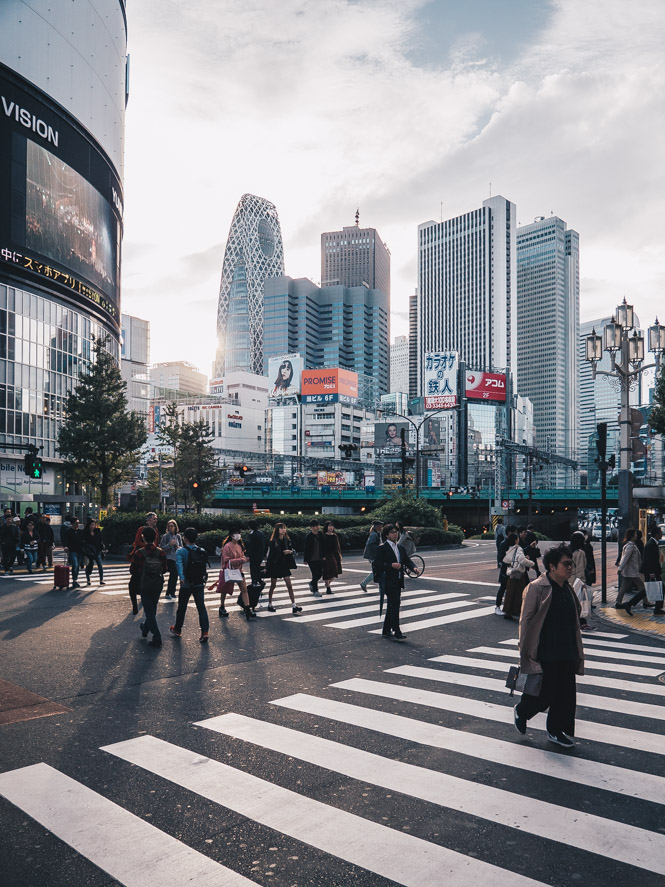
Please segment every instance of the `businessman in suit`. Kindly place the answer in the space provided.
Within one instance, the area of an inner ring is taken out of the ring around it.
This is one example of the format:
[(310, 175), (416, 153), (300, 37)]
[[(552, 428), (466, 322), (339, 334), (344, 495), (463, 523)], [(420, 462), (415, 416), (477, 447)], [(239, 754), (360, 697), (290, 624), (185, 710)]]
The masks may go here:
[[(374, 578), (379, 584), (381, 591), (385, 592), (387, 602), (382, 634), (384, 638), (394, 637), (398, 641), (405, 641), (406, 635), (401, 632), (399, 624), (399, 614), (401, 595), (401, 591), (404, 586), (404, 567), (415, 568), (413, 563), (403, 547), (397, 544), (400, 532), (394, 524), (386, 524), (383, 528), (382, 533), (383, 543), (378, 548), (373, 564)], [(383, 593), (380, 602), (380, 613), (383, 601)]]

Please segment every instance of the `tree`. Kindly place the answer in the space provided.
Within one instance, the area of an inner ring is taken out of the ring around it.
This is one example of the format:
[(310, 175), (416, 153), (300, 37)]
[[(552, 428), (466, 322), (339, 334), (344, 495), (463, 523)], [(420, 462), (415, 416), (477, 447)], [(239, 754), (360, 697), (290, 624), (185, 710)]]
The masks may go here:
[(649, 423), (652, 429), (658, 434), (665, 435), (665, 361), (656, 375), (653, 401), (654, 405), (649, 416)]
[(422, 499), (415, 499), (413, 495), (396, 492), (392, 497), (380, 501), (377, 508), (369, 515), (372, 519), (378, 519), (390, 522), (397, 520), (403, 521), (405, 525), (416, 526), (441, 527), (442, 523), (441, 516), (437, 508)]
[(58, 454), (67, 461), (69, 469), (77, 479), (88, 482), (99, 490), (99, 503), (105, 507), (111, 502), (112, 487), (121, 481), (126, 471), (138, 461), (141, 449), (147, 438), (144, 419), (137, 412), (127, 412), (126, 384), (121, 377), (120, 370), (105, 347), (107, 339), (94, 339), (92, 361), (89, 370), (81, 376), (78, 386), (69, 395), (65, 403), (65, 420), (59, 431), (58, 442)]

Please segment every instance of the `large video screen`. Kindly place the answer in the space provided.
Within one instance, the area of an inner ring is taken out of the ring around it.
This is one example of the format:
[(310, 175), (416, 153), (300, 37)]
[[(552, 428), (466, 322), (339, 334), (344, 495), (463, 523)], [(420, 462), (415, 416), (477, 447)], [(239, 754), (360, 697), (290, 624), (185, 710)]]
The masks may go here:
[(34, 250), (89, 280), (105, 292), (114, 292), (116, 287), (117, 251), (117, 223), (109, 204), (96, 189), (77, 172), (46, 149), (28, 140), (27, 145), (26, 202), (26, 247)]

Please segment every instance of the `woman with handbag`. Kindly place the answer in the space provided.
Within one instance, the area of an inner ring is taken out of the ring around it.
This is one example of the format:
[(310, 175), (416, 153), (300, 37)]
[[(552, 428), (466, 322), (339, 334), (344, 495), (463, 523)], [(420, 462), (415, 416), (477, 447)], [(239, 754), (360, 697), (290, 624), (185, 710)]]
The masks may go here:
[(164, 552), (166, 557), (166, 562), (169, 575), (167, 590), (165, 596), (165, 600), (170, 600), (176, 598), (176, 590), (178, 578), (176, 555), (178, 549), (183, 547), (183, 543), (182, 538), (179, 532), (178, 524), (175, 520), (171, 519), (167, 522), (165, 534), (161, 536), (160, 547)]
[(510, 620), (520, 615), (524, 590), (529, 583), (527, 569), (534, 567), (534, 563), (525, 555), (517, 539), (514, 544), (509, 548), (504, 557), (507, 580), (503, 606), (504, 618)]
[(295, 558), (295, 550), (288, 536), (286, 525), (282, 522), (278, 522), (274, 527), (269, 545), (266, 566), (266, 575), (270, 578), (269, 597), (267, 611), (272, 613), (277, 612), (272, 604), (272, 598), (278, 579), (284, 579), (291, 602), (293, 615), (297, 615), (303, 610), (296, 603), (291, 580), (291, 570), (296, 569)]
[(323, 577), (325, 584), (326, 594), (334, 594), (329, 584), (333, 579), (342, 574), (342, 559), (340, 543), (332, 521), (328, 520), (324, 524), (322, 539), (324, 564), (323, 562)]
[(644, 590), (644, 584), (640, 574), (641, 560), (641, 555), (635, 540), (636, 531), (633, 527), (626, 530), (618, 568), (621, 573), (621, 582), (614, 609), (623, 609), (622, 599), (635, 587), (639, 593)]
[(592, 631), (596, 629), (589, 625), (586, 617), (590, 614), (592, 591), (586, 583), (587, 560), (584, 535), (581, 531), (576, 531), (571, 535), (570, 546), (573, 562), (573, 567), (571, 579), (573, 589), (578, 598), (581, 606), (580, 627), (582, 631)]
[[(546, 551), (543, 562), (546, 573), (530, 583), (526, 591), (520, 621), (519, 634), (520, 674), (528, 676), (524, 694), (514, 710), (514, 726), (521, 735), (525, 735), (528, 720), (539, 712), (548, 711), (546, 727), (549, 741), (565, 748), (574, 748), (576, 697), (576, 675), (584, 674), (584, 654), (579, 622), (580, 604), (570, 584), (573, 567), (572, 552), (564, 544)], [(542, 675), (542, 680), (538, 682), (537, 675)]]
[(83, 534), (82, 550), (87, 559), (87, 563), (85, 568), (86, 576), (86, 584), (91, 586), (91, 575), (95, 564), (97, 564), (99, 575), (99, 586), (105, 585), (103, 578), (103, 568), (102, 559), (103, 545), (101, 535), (101, 531), (94, 519), (89, 518), (86, 523)]
[(212, 583), (209, 589), (217, 588), (220, 594), (219, 617), (228, 617), (228, 612), (225, 608), (225, 600), (227, 595), (232, 593), (234, 584), (238, 584), (244, 612), (248, 621), (252, 618), (256, 618), (249, 605), (249, 598), (242, 566), (250, 561), (246, 555), (239, 528), (233, 527), (224, 541), (221, 556), (221, 568), (217, 583)]

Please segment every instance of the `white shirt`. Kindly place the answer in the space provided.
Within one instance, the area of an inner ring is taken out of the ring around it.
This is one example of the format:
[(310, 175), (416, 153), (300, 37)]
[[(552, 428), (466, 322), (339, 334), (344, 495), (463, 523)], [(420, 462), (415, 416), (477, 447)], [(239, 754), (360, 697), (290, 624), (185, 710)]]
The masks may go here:
[(390, 545), (395, 553), (396, 558), (397, 562), (401, 562), (398, 549), (397, 544), (388, 539), (387, 540), (388, 544)]

